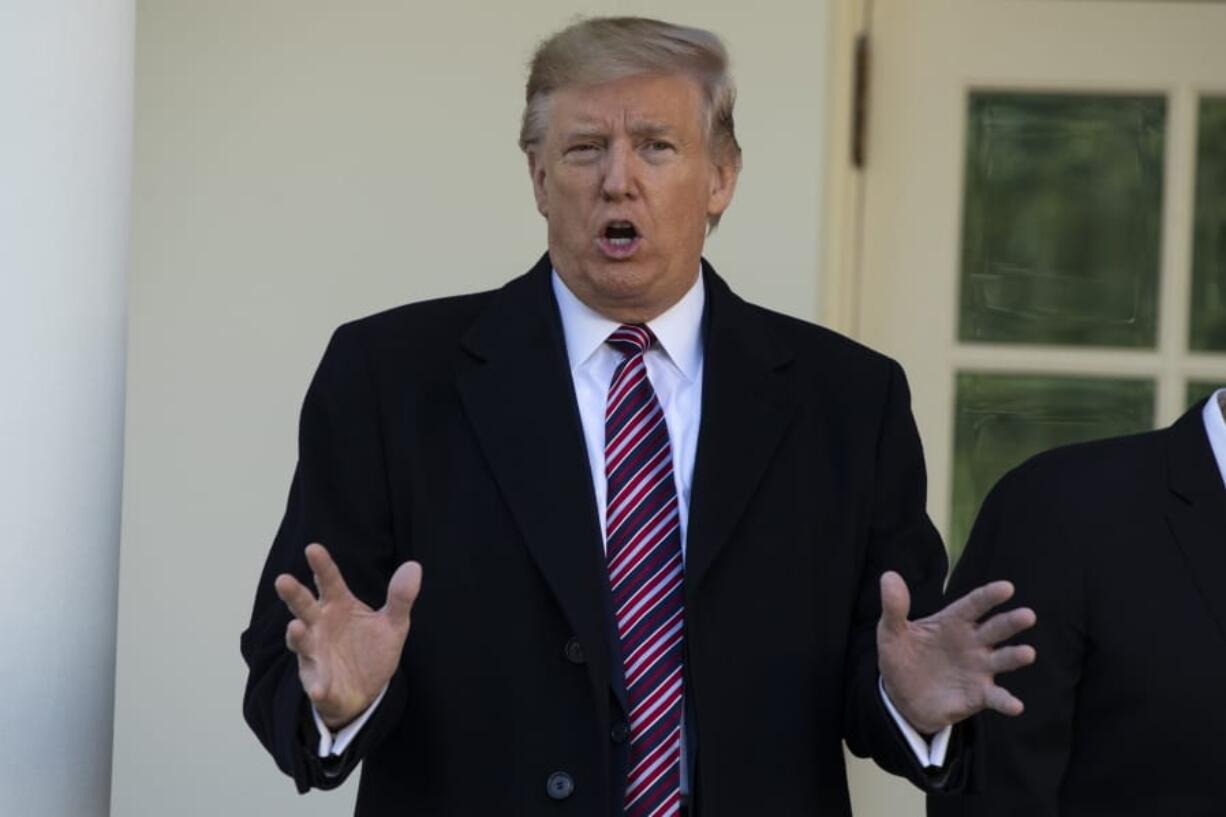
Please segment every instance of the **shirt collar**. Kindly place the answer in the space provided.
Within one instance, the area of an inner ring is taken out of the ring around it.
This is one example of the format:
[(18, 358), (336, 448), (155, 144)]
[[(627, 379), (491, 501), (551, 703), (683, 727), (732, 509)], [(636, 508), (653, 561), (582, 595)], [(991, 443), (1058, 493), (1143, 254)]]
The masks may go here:
[[(705, 291), (701, 269), (691, 287), (679, 301), (662, 314), (647, 324), (655, 335), (660, 347), (689, 381), (694, 382), (700, 373), (703, 358), (702, 337), (702, 321), (705, 304)], [(588, 361), (620, 324), (606, 317), (579, 300), (554, 270), (552, 274), (552, 285), (559, 309), (569, 362), (573, 372)]]
[(1203, 419), (1213, 452), (1224, 483), (1226, 483), (1226, 415), (1226, 389), (1219, 389), (1210, 397), (1203, 410)]

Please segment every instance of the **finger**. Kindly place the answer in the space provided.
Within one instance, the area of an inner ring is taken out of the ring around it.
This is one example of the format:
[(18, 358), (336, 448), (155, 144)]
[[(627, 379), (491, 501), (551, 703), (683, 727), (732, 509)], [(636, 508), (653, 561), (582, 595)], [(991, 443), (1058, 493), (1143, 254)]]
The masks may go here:
[(311, 591), (290, 574), (280, 574), (274, 581), (274, 589), (279, 598), (284, 602), (295, 617), (308, 624), (313, 624), (319, 614), (319, 605)]
[(1010, 672), (1033, 663), (1037, 655), (1035, 649), (1029, 645), (1015, 645), (994, 650), (990, 655), (988, 661), (990, 671), (994, 674)]
[(944, 609), (950, 614), (968, 621), (977, 621), (993, 608), (1006, 601), (1014, 595), (1014, 588), (1011, 582), (1005, 581), (996, 581), (978, 587), (950, 604)]
[(292, 619), (288, 625), (286, 631), (286, 644), (289, 650), (296, 654), (304, 657), (308, 651), (308, 636), (309, 632), (305, 623), (299, 619)]
[(307, 560), (314, 574), (321, 601), (333, 600), (349, 596), (350, 592), (337, 566), (324, 546), (318, 543), (308, 545), (305, 552)]
[(408, 626), (411, 609), (420, 591), (422, 579), (422, 569), (419, 563), (410, 561), (404, 563), (397, 569), (389, 583), (387, 597), (384, 609), (393, 622), (401, 626)]
[(1007, 716), (1019, 716), (1024, 710), (1024, 706), (1021, 700), (1014, 696), (1005, 689), (993, 684), (986, 692), (984, 703), (986, 708)]
[(909, 591), (905, 582), (899, 574), (893, 571), (887, 571), (880, 577), (880, 589), (882, 609), (881, 623), (889, 629), (897, 629), (905, 627), (908, 619), (910, 604), (910, 598)]
[(995, 615), (990, 618), (976, 629), (976, 635), (980, 644), (990, 646), (1002, 642), (1031, 627), (1036, 623), (1037, 617), (1033, 610), (1029, 608), (1017, 608), (1007, 612)]

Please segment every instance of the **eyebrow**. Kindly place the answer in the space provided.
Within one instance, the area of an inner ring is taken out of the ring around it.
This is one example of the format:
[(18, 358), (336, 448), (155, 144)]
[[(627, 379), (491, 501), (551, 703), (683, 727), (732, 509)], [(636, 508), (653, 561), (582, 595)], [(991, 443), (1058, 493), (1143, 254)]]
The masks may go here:
[(593, 127), (591, 128), (578, 128), (567, 132), (563, 134), (563, 141), (567, 143), (582, 140), (603, 139), (607, 136), (604, 130)]
[(673, 127), (665, 123), (650, 121), (635, 122), (629, 129), (631, 134), (635, 136), (646, 137), (655, 137), (671, 135), (674, 131)]

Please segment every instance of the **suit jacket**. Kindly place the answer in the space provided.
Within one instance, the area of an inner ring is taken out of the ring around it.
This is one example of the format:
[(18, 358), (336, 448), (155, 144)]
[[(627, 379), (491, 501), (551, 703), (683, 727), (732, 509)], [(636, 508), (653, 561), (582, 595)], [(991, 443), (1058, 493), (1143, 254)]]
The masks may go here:
[(1221, 750), (1226, 733), (1226, 487), (1213, 457), (1198, 406), (1168, 429), (1058, 449), (1038, 456), (1005, 477), (987, 499), (948, 589), (952, 595), (990, 579), (1011, 579), (1017, 587), (1017, 602), (1034, 607), (1038, 625), (1019, 639), (1037, 647), (1037, 662), (1001, 681), (1025, 703), (1025, 713), (1014, 720), (985, 715), (982, 723), (983, 791), (974, 795), (929, 798), (930, 816), (987, 815), (994, 817), (1208, 815), (1226, 815), (1226, 763)]
[[(363, 759), (358, 815), (621, 815), (627, 762), (626, 705), (590, 472), (546, 258), (498, 291), (409, 305), (346, 325), (336, 331), (307, 394), (301, 416), (300, 453), (286, 512), (262, 576), (242, 651), (250, 670), (243, 711), (256, 734), (300, 789), (334, 787)], [(925, 474), (904, 376), (896, 363), (823, 329), (748, 305), (707, 267), (703, 401), (687, 539), (685, 667), (695, 810), (705, 817), (754, 814), (850, 815), (841, 742), (925, 786), (929, 781), (885, 711), (878, 692), (875, 626), (879, 613), (878, 576), (891, 567), (908, 579), (918, 612), (938, 605), (947, 559), (925, 511)], [(373, 606), (381, 605), (392, 569), (407, 558), (421, 561), (425, 579), (400, 666), (378, 711), (337, 764), (322, 763), (294, 658), (283, 645), (289, 615), (271, 588), (280, 571), (309, 578), (302, 548), (313, 540), (328, 545), (353, 592)], [(957, 751), (944, 783), (957, 786), (969, 765)]]

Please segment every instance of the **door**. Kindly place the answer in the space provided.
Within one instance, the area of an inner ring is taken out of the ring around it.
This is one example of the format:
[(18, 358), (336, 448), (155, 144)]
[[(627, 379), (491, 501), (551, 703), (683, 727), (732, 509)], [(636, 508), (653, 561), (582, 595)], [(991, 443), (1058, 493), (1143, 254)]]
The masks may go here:
[[(1226, 382), (1226, 4), (1218, 2), (1108, 2), (1104, 0), (875, 0), (868, 13), (870, 84), (860, 234), (850, 332), (900, 361), (908, 373), (929, 469), (929, 510), (956, 559), (984, 494), (1004, 472), (1037, 451), (1070, 442), (1143, 430), (1173, 422), (1195, 398)], [(851, 776), (858, 815), (922, 815), (922, 799), (907, 786), (857, 763)]]

